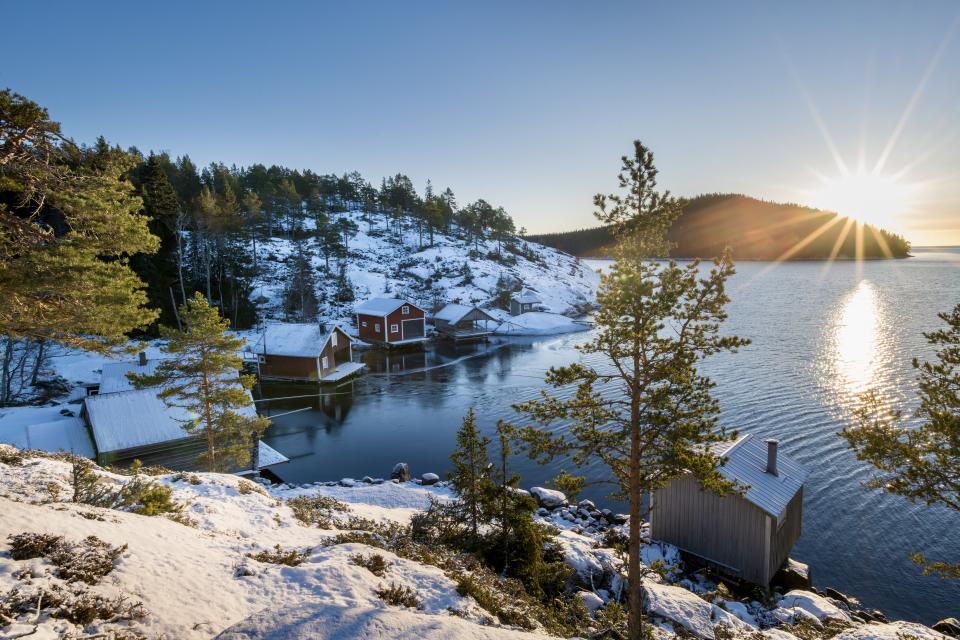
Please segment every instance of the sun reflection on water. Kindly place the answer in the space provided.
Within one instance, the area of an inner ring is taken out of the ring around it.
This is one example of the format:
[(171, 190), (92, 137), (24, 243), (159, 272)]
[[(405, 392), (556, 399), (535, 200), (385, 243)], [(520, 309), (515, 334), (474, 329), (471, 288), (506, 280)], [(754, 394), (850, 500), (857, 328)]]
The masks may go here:
[(882, 391), (883, 372), (886, 368), (883, 356), (885, 342), (882, 338), (883, 325), (882, 315), (876, 290), (868, 280), (862, 280), (858, 287), (846, 296), (837, 314), (833, 331), (832, 384), (840, 396), (856, 397), (868, 390)]

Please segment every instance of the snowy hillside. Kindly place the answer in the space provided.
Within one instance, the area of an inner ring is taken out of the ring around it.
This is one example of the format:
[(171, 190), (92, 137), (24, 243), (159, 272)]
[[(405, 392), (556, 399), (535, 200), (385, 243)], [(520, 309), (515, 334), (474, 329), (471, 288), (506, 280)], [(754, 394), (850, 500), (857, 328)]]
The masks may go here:
[[(547, 247), (520, 239), (499, 246), (495, 240), (487, 239), (476, 244), (470, 238), (435, 233), (432, 244), (414, 228), (406, 227), (400, 237), (394, 229), (385, 230), (383, 215), (368, 215), (360, 211), (341, 214), (356, 224), (358, 231), (347, 242), (346, 272), (358, 303), (374, 297), (407, 297), (427, 309), (437, 308), (448, 302), (493, 306), (498, 293), (498, 282), (512, 290), (528, 288), (537, 293), (547, 310), (559, 314), (580, 315), (594, 303), (599, 277), (595, 271), (575, 257)], [(255, 284), (252, 298), (260, 301), (261, 318), (283, 319), (281, 301), (285, 280), (284, 264), (293, 251), (292, 241), (275, 237), (264, 242), (258, 250), (263, 274)], [(312, 263), (318, 275), (318, 294), (321, 315), (328, 320), (349, 320), (354, 305), (335, 302), (339, 264), (336, 258), (329, 259), (330, 272), (326, 273), (326, 261), (317, 245), (312, 245), (314, 252)]]
[[(549, 636), (528, 611), (527, 631), (503, 622), (489, 610), (491, 597), (509, 603), (509, 595), (486, 592), (483, 607), (463, 585), (479, 569), (459, 564), (439, 547), (418, 547), (403, 525), (432, 499), (444, 501), (454, 498), (446, 486), (345, 479), (337, 484), (264, 487), (231, 475), (194, 473), (124, 476), (93, 468), (79, 475), (70, 460), (0, 447), (0, 636), (38, 639), (107, 637), (125, 640), (154, 638), (289, 639), (345, 640), (362, 637), (401, 639), (536, 640)], [(685, 574), (674, 547), (648, 542), (643, 546), (643, 563), (660, 569), (645, 579), (646, 604), (656, 638), (803, 640), (893, 640), (909, 637), (925, 640), (946, 640), (946, 636), (915, 623), (889, 623), (850, 604), (809, 591), (796, 590), (765, 600), (737, 599), (698, 573)], [(567, 564), (577, 571), (579, 595), (588, 612), (578, 635), (596, 635), (603, 610), (623, 587), (622, 564), (616, 550), (604, 547), (605, 534), (621, 532), (626, 518), (597, 510), (587, 501), (567, 506), (562, 493), (534, 489), (541, 503), (537, 518), (554, 526)], [(180, 511), (150, 516), (147, 506), (160, 504), (150, 483), (170, 488)], [(94, 506), (105, 494), (126, 490), (137, 497), (123, 506)], [(78, 486), (85, 497), (75, 501)]]

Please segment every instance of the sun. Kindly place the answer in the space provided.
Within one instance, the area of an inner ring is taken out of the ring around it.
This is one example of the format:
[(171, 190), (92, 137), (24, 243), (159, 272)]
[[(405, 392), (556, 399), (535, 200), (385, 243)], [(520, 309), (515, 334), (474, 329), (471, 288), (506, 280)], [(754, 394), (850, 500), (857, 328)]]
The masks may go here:
[(834, 178), (821, 177), (821, 184), (811, 192), (811, 204), (818, 208), (834, 211), (841, 215), (853, 218), (860, 222), (888, 229), (897, 229), (913, 204), (914, 186), (900, 181), (895, 176), (863, 171), (846, 173)]

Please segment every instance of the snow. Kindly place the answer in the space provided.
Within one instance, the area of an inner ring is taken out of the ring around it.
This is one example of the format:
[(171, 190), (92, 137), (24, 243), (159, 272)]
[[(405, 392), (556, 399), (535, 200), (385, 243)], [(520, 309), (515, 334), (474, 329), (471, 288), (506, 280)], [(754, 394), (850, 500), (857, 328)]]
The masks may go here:
[(541, 487), (532, 487), (529, 492), (536, 498), (539, 505), (544, 507), (551, 508), (567, 505), (567, 498), (562, 492)]
[[(72, 416), (64, 416), (57, 413), (55, 419), (42, 422), (32, 422), (39, 418), (40, 411), (22, 411), (28, 407), (19, 407), (20, 411), (12, 410), (0, 413), (0, 443), (9, 444), (22, 449), (34, 449), (50, 451), (65, 451), (88, 457), (94, 456), (94, 448), (88, 432), (80, 418)], [(50, 407), (44, 409), (59, 409), (59, 407)], [(40, 409), (32, 406), (28, 409)]]
[(385, 640), (543, 640), (549, 637), (538, 633), (521, 632), (476, 624), (455, 617), (437, 615), (429, 616), (407, 610), (384, 606), (378, 607), (348, 608), (311, 603), (295, 610), (265, 611), (239, 623), (217, 636), (217, 640), (353, 640), (363, 638), (381, 638)]
[[(278, 486), (249, 491), (249, 482), (232, 475), (201, 473), (160, 475), (153, 480), (169, 487), (193, 524), (71, 503), (70, 464), (49, 458), (28, 458), (17, 466), (0, 465), (0, 594), (24, 582), (17, 577), (25, 568), (38, 588), (61, 583), (46, 560), (13, 561), (6, 551), (8, 536), (29, 531), (51, 533), (76, 541), (92, 534), (116, 546), (128, 545), (113, 571), (91, 590), (108, 597), (123, 596), (142, 603), (150, 615), (132, 625), (147, 637), (248, 639), (313, 638), (344, 640), (357, 637), (465, 639), (472, 640), (535, 640), (547, 636), (489, 625), (489, 617), (471, 598), (458, 595), (455, 581), (436, 567), (401, 558), (390, 552), (357, 543), (324, 546), (323, 542), (338, 531), (308, 527), (296, 521), (285, 500), (295, 496), (327, 495), (347, 504), (350, 514), (379, 521), (405, 523), (433, 501), (453, 498), (448, 486), (353, 482), (353, 486)], [(655, 575), (644, 580), (646, 606), (653, 616), (656, 638), (669, 638), (677, 627), (703, 640), (717, 640), (719, 625), (729, 628), (724, 636), (750, 637), (757, 633), (755, 609), (738, 602), (709, 601), (681, 586), (661, 584)], [(588, 574), (619, 572), (622, 568), (614, 550), (598, 546), (600, 534), (581, 534), (559, 523), (558, 540), (570, 564), (579, 565)], [(897, 640), (908, 635), (923, 640), (947, 640), (944, 636), (918, 624), (852, 624), (837, 640)], [(818, 622), (817, 616), (835, 612), (832, 603), (814, 594), (794, 590), (774, 613)], [(48, 638), (108, 632), (112, 625), (99, 622), (84, 629), (42, 616), (35, 638)], [(276, 546), (309, 550), (303, 563), (294, 567), (258, 562), (247, 555)], [(375, 592), (392, 582), (411, 587), (422, 606), (419, 610), (386, 605)], [(643, 545), (643, 563), (679, 561), (675, 548), (657, 543)], [(388, 567), (385, 577), (378, 577), (350, 560), (354, 555), (383, 555)], [(605, 590), (581, 591), (579, 596), (592, 612), (620, 590), (622, 582)], [(769, 640), (796, 640), (787, 627), (760, 631)], [(32, 630), (32, 613), (2, 631), (8, 634)], [(130, 481), (129, 477), (98, 470), (103, 482), (114, 486)], [(705, 594), (714, 586), (698, 583)]]
[(536, 335), (552, 335), (589, 330), (590, 326), (584, 322), (577, 322), (565, 316), (546, 312), (528, 312), (515, 316), (509, 316), (509, 314), (495, 314), (502, 323), (494, 330), (494, 334), (523, 336)]
[(850, 618), (848, 614), (828, 599), (811, 592), (799, 590), (794, 590), (787, 593), (779, 603), (780, 607), (786, 609), (800, 609), (812, 615), (820, 621), (831, 619), (849, 622)]

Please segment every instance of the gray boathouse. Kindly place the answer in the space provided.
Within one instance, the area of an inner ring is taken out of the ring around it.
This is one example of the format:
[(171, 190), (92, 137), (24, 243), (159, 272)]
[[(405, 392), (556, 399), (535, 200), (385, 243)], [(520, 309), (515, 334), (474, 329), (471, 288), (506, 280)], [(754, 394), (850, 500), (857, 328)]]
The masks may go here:
[(746, 434), (734, 443), (726, 442), (713, 446), (713, 453), (728, 460), (719, 470), (725, 477), (747, 487), (742, 494), (719, 495), (703, 489), (692, 475), (682, 476), (654, 492), (651, 499), (651, 534), (654, 539), (670, 543), (702, 559), (722, 572), (736, 578), (766, 587), (788, 557), (793, 545), (801, 534), (803, 487), (809, 473), (802, 465), (779, 452), (778, 440), (762, 440)]

